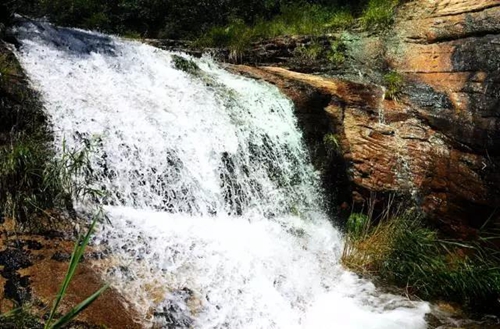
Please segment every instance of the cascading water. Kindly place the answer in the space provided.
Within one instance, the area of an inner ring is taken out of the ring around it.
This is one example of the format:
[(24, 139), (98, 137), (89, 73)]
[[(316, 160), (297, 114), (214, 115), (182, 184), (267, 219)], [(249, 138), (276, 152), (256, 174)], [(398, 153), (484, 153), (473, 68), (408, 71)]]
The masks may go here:
[(35, 88), (40, 90), (55, 133), (55, 146), (80, 147), (88, 139), (98, 140), (92, 163), (97, 179), (97, 188), (106, 190), (107, 196), (101, 200), (112, 224), (103, 224), (95, 242), (105, 245), (111, 252), (109, 267), (103, 275), (136, 306), (143, 318), (167, 328), (363, 328), (425, 328), (424, 314), (430, 309), (426, 303), (412, 303), (400, 297), (378, 292), (372, 284), (343, 269), (339, 263), (342, 246), (341, 234), (330, 223), (325, 213), (317, 175), (311, 165), (294, 117), (292, 104), (272, 86), (230, 74), (209, 59), (195, 60), (201, 70), (192, 74), (175, 69), (172, 54), (140, 43), (74, 29), (57, 29), (45, 23), (27, 22), (15, 29), (21, 46), (17, 53)]

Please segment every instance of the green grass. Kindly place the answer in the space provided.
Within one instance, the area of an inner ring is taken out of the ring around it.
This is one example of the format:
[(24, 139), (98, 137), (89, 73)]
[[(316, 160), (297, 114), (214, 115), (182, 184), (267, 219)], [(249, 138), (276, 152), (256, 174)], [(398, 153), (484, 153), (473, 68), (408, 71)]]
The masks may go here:
[(82, 181), (78, 178), (90, 179), (92, 170), (89, 165), (89, 155), (92, 151), (92, 146), (88, 144), (80, 149), (70, 150), (64, 146), (63, 155), (59, 158), (55, 157), (50, 147), (35, 136), (27, 137), (23, 136), (15, 141), (14, 145), (7, 145), (0, 148), (0, 208), (5, 215), (28, 227), (35, 228), (37, 215), (47, 215), (49, 210), (59, 209), (73, 212), (72, 203), (73, 198), (79, 199), (88, 197), (93, 198), (103, 195), (101, 191), (93, 189), (88, 185), (89, 181)]
[[(229, 48), (233, 54), (240, 54), (251, 47), (252, 43), (260, 40), (274, 38), (280, 36), (286, 36), (305, 35), (316, 36), (345, 30), (355, 25), (356, 20), (349, 8), (339, 8), (314, 4), (307, 4), (302, 3), (283, 6), (279, 14), (270, 19), (259, 19), (252, 25), (247, 25), (241, 20), (236, 20), (224, 27), (218, 26), (212, 28), (196, 40), (195, 45), (203, 47)], [(396, 7), (400, 0), (370, 0), (359, 18), (360, 25), (367, 30), (379, 30), (388, 28), (393, 22)], [(341, 64), (345, 60), (334, 48), (330, 57), (332, 62)], [(308, 51), (312, 52), (309, 56), (314, 55), (314, 50), (299, 49), (299, 54), (303, 54)]]
[(400, 73), (393, 71), (388, 73), (383, 76), (383, 82), (386, 87), (386, 98), (396, 100), (400, 97), (402, 90), (404, 86), (404, 77)]
[(398, 4), (399, 4), (399, 0), (370, 0), (361, 17), (360, 18), (360, 22), (363, 27), (368, 30), (378, 30), (386, 28), (392, 24), (393, 22), (395, 10)]
[(406, 289), (408, 293), (430, 301), (439, 299), (459, 303), (473, 310), (486, 310), (500, 295), (500, 259), (497, 252), (487, 244), (477, 242), (459, 242), (440, 238), (436, 230), (426, 227), (420, 217), (412, 213), (407, 213), (400, 216), (389, 217), (376, 225), (367, 217), (363, 215), (353, 214), (348, 221), (347, 226), (346, 242), (342, 258), (343, 265), (361, 274), (379, 278), (387, 283), (396, 285)]
[(341, 9), (309, 4), (295, 4), (283, 7), (280, 14), (269, 20), (259, 19), (252, 25), (246, 25), (242, 20), (236, 20), (224, 27), (215, 27), (211, 29), (196, 41), (196, 45), (203, 47), (226, 47), (235, 53), (240, 53), (250, 47), (252, 43), (259, 40), (273, 38), (279, 36), (310, 35), (316, 36), (348, 28), (354, 21), (352, 14), (346, 9)]
[(331, 133), (327, 134), (323, 137), (323, 142), (328, 153), (328, 154), (332, 155), (337, 153), (341, 151), (341, 147), (340, 145), (338, 136), (334, 134)]

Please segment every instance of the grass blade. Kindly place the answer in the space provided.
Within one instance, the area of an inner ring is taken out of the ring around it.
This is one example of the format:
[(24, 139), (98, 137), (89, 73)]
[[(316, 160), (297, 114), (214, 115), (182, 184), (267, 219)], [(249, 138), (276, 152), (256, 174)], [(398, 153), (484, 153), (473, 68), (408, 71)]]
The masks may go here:
[(48, 319), (43, 329), (49, 329), (52, 321), (61, 301), (62, 301), (70, 282), (73, 277), (80, 260), (90, 239), (92, 233), (97, 222), (97, 215), (93, 220), (93, 221), (87, 233), (83, 239), (78, 238), (71, 256), (70, 263), (62, 285), (52, 308)]

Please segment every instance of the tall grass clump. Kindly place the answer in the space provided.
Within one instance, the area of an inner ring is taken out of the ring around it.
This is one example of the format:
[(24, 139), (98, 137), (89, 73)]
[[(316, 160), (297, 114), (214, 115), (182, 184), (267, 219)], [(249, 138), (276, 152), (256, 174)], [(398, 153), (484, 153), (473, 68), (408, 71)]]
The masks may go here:
[(354, 18), (348, 9), (340, 8), (342, 9), (314, 4), (300, 3), (290, 4), (291, 5), (282, 6), (279, 14), (270, 19), (258, 18), (253, 25), (246, 24), (241, 20), (236, 19), (224, 27), (213, 27), (196, 41), (196, 45), (204, 47), (226, 47), (235, 52), (241, 52), (249, 48), (251, 43), (263, 39), (273, 38), (279, 36), (308, 35), (316, 36), (347, 28), (353, 23)]
[(360, 22), (362, 26), (366, 29), (373, 30), (382, 29), (387, 27), (392, 24), (394, 17), (395, 10), (398, 4), (399, 4), (399, 0), (370, 0), (367, 5), (360, 18)]
[(87, 197), (94, 198), (101, 195), (101, 191), (91, 188), (90, 183), (92, 169), (89, 164), (89, 154), (93, 151), (90, 142), (80, 149), (70, 150), (63, 146), (63, 155), (59, 158), (54, 157), (53, 150), (33, 136), (18, 138), (15, 144), (0, 147), (0, 209), (4, 215), (14, 219), (19, 223), (35, 228), (37, 215), (48, 215), (50, 210), (65, 210), (74, 215), (72, 200)]
[(425, 226), (421, 217), (410, 212), (397, 216), (392, 216), (382, 220), (376, 225), (366, 216), (354, 214), (349, 218), (347, 225), (346, 242), (342, 257), (343, 265), (361, 274), (378, 278), (389, 284), (394, 284), (406, 289), (408, 293), (429, 300), (443, 300), (459, 303), (473, 310), (486, 311), (500, 296), (500, 259), (496, 251), (483, 242), (459, 242), (440, 238), (436, 230)]
[(386, 87), (386, 97), (389, 99), (397, 100), (400, 96), (402, 92), (405, 83), (403, 75), (395, 71), (391, 71), (383, 76), (383, 82)]

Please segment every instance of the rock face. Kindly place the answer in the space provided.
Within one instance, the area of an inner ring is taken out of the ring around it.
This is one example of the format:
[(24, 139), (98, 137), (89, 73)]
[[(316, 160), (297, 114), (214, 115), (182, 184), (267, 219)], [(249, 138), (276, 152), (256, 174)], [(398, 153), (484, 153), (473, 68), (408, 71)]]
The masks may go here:
[[(500, 204), (500, 56), (500, 2), (493, 0), (474, 1), (460, 0), (421, 0), (409, 2), (399, 9), (395, 25), (391, 32), (383, 36), (362, 35), (353, 38), (348, 65), (355, 68), (363, 78), (328, 78), (293, 72), (282, 68), (237, 66), (231, 69), (275, 84), (296, 102), (299, 121), (305, 128), (305, 135), (314, 156), (329, 153), (322, 141), (325, 134), (333, 134), (339, 144), (337, 162), (333, 171), (344, 169), (344, 174), (326, 175), (325, 180), (335, 178), (336, 182), (327, 182), (327, 187), (338, 184), (349, 187), (353, 194), (338, 197), (337, 203), (353, 203), (355, 208), (364, 205), (371, 196), (378, 201), (393, 195), (409, 197), (446, 232), (462, 238), (473, 236), (486, 221), (500, 223), (500, 214), (495, 210)], [(381, 76), (387, 71), (397, 71), (406, 80), (396, 100), (386, 98)]]

